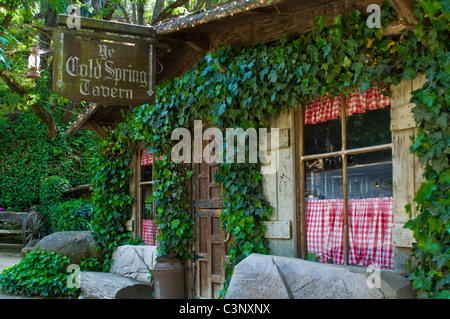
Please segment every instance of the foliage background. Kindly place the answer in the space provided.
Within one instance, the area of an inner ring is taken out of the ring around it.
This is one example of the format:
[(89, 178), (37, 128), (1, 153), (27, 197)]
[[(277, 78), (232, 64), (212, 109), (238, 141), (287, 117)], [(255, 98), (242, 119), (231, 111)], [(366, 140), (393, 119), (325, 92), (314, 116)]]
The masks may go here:
[[(99, 243), (108, 253), (131, 236), (124, 231), (123, 223), (129, 216), (133, 200), (128, 192), (130, 158), (138, 140), (148, 142), (163, 155), (169, 154), (171, 147), (170, 134), (175, 127), (190, 126), (194, 119), (201, 118), (219, 127), (266, 127), (270, 118), (291, 107), (302, 107), (319, 96), (345, 94), (357, 89), (365, 90), (373, 83), (388, 86), (407, 78), (413, 78), (419, 73), (426, 73), (427, 81), (422, 89), (413, 92), (414, 114), (420, 127), (410, 149), (424, 164), (426, 181), (418, 191), (414, 200), (420, 214), (405, 225), (413, 230), (417, 243), (414, 248), (417, 265), (409, 276), (420, 298), (449, 298), (450, 267), (449, 183), (450, 181), (449, 92), (450, 56), (448, 49), (449, 19), (450, 5), (448, 0), (425, 0), (418, 2), (414, 10), (419, 23), (414, 30), (405, 30), (400, 37), (384, 37), (381, 29), (371, 29), (366, 26), (367, 15), (356, 11), (344, 16), (336, 17), (330, 26), (325, 27), (325, 16), (315, 18), (316, 28), (310, 34), (294, 39), (284, 36), (279, 43), (258, 45), (252, 48), (222, 48), (209, 54), (183, 77), (166, 82), (159, 88), (157, 103), (135, 109), (114, 134), (101, 142), (102, 151), (95, 155), (92, 164), (95, 169), (93, 205), (93, 227)], [(236, 263), (251, 252), (268, 252), (267, 245), (262, 236), (263, 229), (261, 222), (270, 216), (271, 208), (262, 193), (259, 165), (221, 165), (217, 179), (224, 187), (224, 202), (226, 206), (221, 218), (224, 230), (235, 237), (227, 270), (228, 280)], [(160, 230), (161, 254), (175, 250), (183, 261), (190, 257), (187, 245), (192, 242), (193, 224), (190, 218), (186, 194), (180, 191), (192, 174), (191, 168), (175, 165), (168, 158), (158, 164), (157, 175), (159, 179), (154, 196)], [(17, 24), (6, 32), (0, 29), (3, 46), (0, 55), (0, 69), (9, 69), (12, 74), (23, 74), (25, 57), (23, 43), (30, 44), (34, 41), (15, 42), (15, 36), (30, 32), (20, 24), (33, 16), (33, 7), (23, 7)], [(6, 109), (17, 106), (25, 110), (40, 102), (46, 110), (54, 111), (54, 105), (65, 105), (46, 90), (44, 81), (36, 84), (18, 77), (28, 93), (20, 97), (10, 95), (2, 100)], [(44, 152), (33, 166), (18, 154), (7, 153), (2, 146), (2, 159), (8, 166), (8, 156), (12, 156), (22, 165), (5, 171), (9, 176), (9, 182), (1, 187), (2, 205), (8, 204), (24, 192), (9, 193), (8, 187), (20, 188), (22, 168), (28, 166), (30, 172), (37, 172), (41, 161), (50, 168), (54, 168)], [(398, 18), (387, 3), (381, 10), (383, 27)], [(17, 145), (27, 137), (15, 131), (7, 119), (0, 123), (10, 137), (18, 138)], [(112, 5), (95, 12), (102, 18), (110, 18), (117, 8)], [(43, 147), (64, 163), (59, 148)], [(27, 198), (19, 203), (24, 206), (36, 203), (35, 199)], [(55, 175), (60, 175), (69, 180), (77, 178), (58, 171)], [(0, 4), (15, 5), (20, 1), (1, 1)], [(21, 63), (11, 63), (12, 56), (22, 59)], [(60, 140), (63, 150), (70, 142)], [(119, 6), (116, 0), (105, 2)], [(36, 183), (30, 185), (36, 191)]]
[(54, 140), (49, 140), (45, 128), (33, 113), (22, 111), (10, 116), (0, 117), (0, 207), (8, 208), (12, 211), (21, 211), (28, 210), (33, 206), (39, 205), (41, 188), (45, 179), (50, 176), (56, 175), (67, 180), (68, 184), (66, 188), (89, 184), (91, 175), (88, 169), (90, 160), (97, 149), (96, 140), (92, 132), (85, 131), (73, 137), (68, 137), (63, 133), (67, 125), (59, 125), (60, 134)]

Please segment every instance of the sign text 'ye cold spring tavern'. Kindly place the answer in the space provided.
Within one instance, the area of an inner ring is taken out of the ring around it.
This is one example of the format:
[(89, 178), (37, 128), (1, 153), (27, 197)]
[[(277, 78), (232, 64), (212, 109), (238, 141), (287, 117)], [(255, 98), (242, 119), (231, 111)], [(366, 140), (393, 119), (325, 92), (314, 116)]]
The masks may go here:
[(153, 72), (154, 58), (153, 46), (144, 41), (133, 44), (123, 44), (97, 41), (77, 38), (74, 34), (66, 32), (59, 32), (55, 40), (55, 45), (53, 91), (75, 102), (85, 101), (97, 103), (106, 106), (111, 105), (136, 106), (150, 102), (154, 94), (154, 76)]

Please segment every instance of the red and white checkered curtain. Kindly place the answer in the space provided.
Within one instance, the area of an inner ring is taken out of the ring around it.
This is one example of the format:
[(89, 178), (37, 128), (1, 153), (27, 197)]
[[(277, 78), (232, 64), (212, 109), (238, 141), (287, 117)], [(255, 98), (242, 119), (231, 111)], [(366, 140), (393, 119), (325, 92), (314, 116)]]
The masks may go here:
[(141, 166), (147, 166), (153, 164), (153, 153), (148, 149), (144, 149), (142, 153), (141, 164)]
[[(378, 198), (350, 199), (348, 203), (349, 238), (349, 264), (366, 267), (370, 266), (393, 269), (392, 227), (393, 221), (392, 197)], [(315, 253), (320, 261), (325, 262), (331, 261), (336, 264), (344, 264), (344, 236), (343, 199), (329, 199), (325, 200), (307, 200), (307, 248), (309, 253)]]
[[(148, 149), (144, 149), (142, 153), (141, 164), (141, 166), (145, 166), (152, 165), (154, 161), (154, 154), (152, 150)], [(163, 155), (156, 159), (159, 160), (160, 160), (164, 158), (164, 156)]]
[[(316, 100), (310, 105), (304, 109), (305, 116), (304, 117), (305, 124), (314, 124), (336, 119), (341, 115), (342, 99), (340, 95), (330, 100), (331, 99), (327, 96)], [(368, 110), (372, 110), (379, 109), (391, 104), (391, 101), (389, 97), (383, 95), (376, 87), (367, 91), (363, 94), (359, 93), (351, 93), (346, 102), (346, 112), (348, 117), (355, 113), (364, 113)]]
[(143, 219), (142, 222), (142, 238), (146, 246), (147, 245), (159, 246), (159, 242), (155, 239), (158, 237), (158, 233), (159, 227), (151, 220), (147, 219)]

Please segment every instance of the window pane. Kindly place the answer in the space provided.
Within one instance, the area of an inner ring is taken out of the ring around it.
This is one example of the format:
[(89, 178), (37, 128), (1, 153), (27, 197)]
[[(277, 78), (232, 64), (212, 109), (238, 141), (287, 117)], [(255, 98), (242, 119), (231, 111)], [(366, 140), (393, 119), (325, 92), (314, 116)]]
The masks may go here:
[(304, 126), (305, 136), (304, 155), (327, 153), (336, 151), (340, 151), (342, 148), (341, 120), (342, 119), (337, 119), (321, 123), (313, 124), (308, 124)]
[(151, 165), (143, 166), (142, 169), (142, 180), (140, 181), (153, 181), (153, 165), (149, 164)]
[(318, 160), (307, 161), (305, 169), (306, 173), (306, 192), (305, 211), (307, 218), (307, 250), (309, 259), (338, 264), (344, 264), (344, 229), (343, 202), (342, 163), (340, 155), (339, 157), (326, 158)]
[(354, 114), (348, 117), (347, 118), (347, 149), (353, 149), (370, 146), (385, 144), (391, 143), (390, 118), (390, 106), (388, 106), (383, 109), (371, 110), (361, 114)]
[(153, 189), (152, 185), (144, 185), (146, 186), (142, 186), (142, 194), (143, 198), (142, 202), (144, 206), (144, 219), (153, 219), (153, 204), (150, 200), (150, 196), (151, 197), (153, 193)]
[(306, 165), (305, 169), (306, 175), (306, 183), (307, 197), (318, 199), (334, 199), (343, 197), (342, 168), (342, 160), (341, 156), (306, 161)]
[(389, 269), (393, 268), (392, 223), (393, 223), (392, 160), (392, 150), (387, 150), (354, 155), (349, 158), (348, 177), (348, 198), (349, 246), (349, 264), (366, 267), (370, 265)]
[(381, 151), (352, 155), (348, 157), (348, 198), (365, 198), (386, 197), (390, 197), (393, 195), (392, 188), (392, 150), (384, 150)]

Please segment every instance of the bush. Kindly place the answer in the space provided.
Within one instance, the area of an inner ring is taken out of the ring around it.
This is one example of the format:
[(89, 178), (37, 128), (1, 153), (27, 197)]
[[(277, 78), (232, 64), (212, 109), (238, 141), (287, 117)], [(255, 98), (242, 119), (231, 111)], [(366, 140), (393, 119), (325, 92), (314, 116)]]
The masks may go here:
[(43, 211), (47, 211), (51, 209), (62, 201), (63, 192), (70, 188), (70, 184), (68, 180), (64, 178), (59, 176), (54, 175), (48, 177), (42, 178), (39, 194), (41, 210)]
[(47, 217), (49, 224), (49, 233), (64, 231), (81, 231), (90, 229), (90, 219), (92, 208), (89, 202), (84, 199), (71, 199), (57, 204), (47, 213)]
[(54, 139), (49, 141), (45, 127), (31, 111), (20, 111), (11, 116), (0, 116), (0, 207), (9, 208), (13, 211), (22, 211), (27, 210), (34, 205), (39, 205), (42, 183), (48, 176), (58, 176), (65, 179), (73, 186), (88, 184), (91, 178), (91, 173), (88, 169), (92, 155), (97, 152), (98, 145), (93, 132), (89, 131), (82, 131), (71, 137), (63, 133), (67, 129), (65, 125), (57, 123), (59, 135)]
[(28, 252), (23, 259), (15, 266), (6, 268), (0, 275), (0, 289), (7, 293), (17, 294), (29, 296), (40, 296), (49, 297), (62, 296), (71, 297), (77, 294), (77, 288), (68, 288), (67, 281), (69, 274), (66, 267), (70, 264), (70, 259), (66, 256), (53, 252), (46, 252), (39, 250)]

